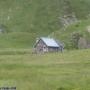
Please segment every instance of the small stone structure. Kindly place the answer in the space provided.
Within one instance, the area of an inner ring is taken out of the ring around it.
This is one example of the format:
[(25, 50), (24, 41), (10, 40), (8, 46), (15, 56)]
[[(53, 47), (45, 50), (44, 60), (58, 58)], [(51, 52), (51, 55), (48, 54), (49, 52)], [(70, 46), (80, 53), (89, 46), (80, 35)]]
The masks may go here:
[(40, 39), (36, 40), (36, 42), (34, 46), (34, 51), (37, 53), (41, 53), (52, 52), (56, 52), (61, 51), (62, 53), (63, 49), (63, 44), (58, 42), (52, 38), (41, 37)]

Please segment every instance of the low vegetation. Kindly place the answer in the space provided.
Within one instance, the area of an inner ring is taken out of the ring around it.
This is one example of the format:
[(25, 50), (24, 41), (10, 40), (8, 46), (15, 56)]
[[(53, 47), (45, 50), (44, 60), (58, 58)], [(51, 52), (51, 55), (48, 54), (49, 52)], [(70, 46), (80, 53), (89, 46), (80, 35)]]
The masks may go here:
[[(13, 50), (9, 49), (11, 50), (4, 50), (0, 51), (0, 87), (7, 86), (11, 87), (12, 86), (16, 86), (17, 90), (90, 90), (90, 84), (89, 86), (90, 80), (90, 50), (82, 50), (66, 51), (62, 53), (58, 53), (40, 54), (33, 54), (29, 53), (29, 51), (25, 49), (26, 50), (19, 50), (20, 51), (18, 52), (22, 52), (22, 54), (17, 52), (18, 50)], [(6, 54), (7, 51), (9, 52), (12, 51), (12, 54), (8, 54), (8, 53)], [(23, 54), (24, 51), (28, 53), (24, 54)], [(17, 54), (13, 54), (14, 52)]]
[[(69, 49), (73, 49), (78, 48), (77, 46), (80, 36), (84, 37), (80, 39), (79, 47), (81, 48), (82, 42), (86, 45), (86, 41), (90, 42), (90, 0), (0, 0), (0, 88), (3, 87), (15, 87), (19, 90), (90, 90), (90, 51), (89, 49), (83, 50), (75, 50), (71, 51), (69, 50), (65, 51), (62, 53), (57, 53), (37, 54), (33, 54), (31, 48), (34, 44), (37, 37), (48, 36), (53, 37), (61, 41), (65, 44), (65, 48)], [(64, 21), (65, 20), (65, 16), (67, 21), (68, 20), (67, 16), (73, 15), (73, 16), (77, 22), (71, 24), (67, 26), (62, 25), (61, 17)]]
[[(0, 48), (27, 48), (32, 47), (37, 37), (46, 36), (50, 35), (52, 32), (61, 31), (62, 33), (61, 27), (62, 29), (62, 26), (60, 18), (64, 16), (65, 14), (69, 14), (71, 15), (72, 13), (76, 16), (77, 20), (88, 19), (90, 18), (90, 11), (89, 9), (90, 5), (90, 1), (88, 0), (53, 0), (13, 0), (15, 1), (9, 0), (0, 0)], [(60, 38), (66, 35), (68, 31), (66, 32), (62, 32), (65, 34), (61, 35), (60, 33)], [(82, 30), (82, 28), (77, 28), (80, 30)], [(64, 41), (66, 40), (68, 42), (66, 39), (67, 37), (66, 38), (65, 36)], [(71, 25), (73, 32), (75, 29), (73, 31), (73, 25), (72, 27)], [(78, 25), (75, 26), (78, 27)]]
[(80, 21), (74, 24), (72, 24), (67, 27), (65, 27), (59, 30), (60, 31), (55, 31), (54, 34), (51, 34), (51, 37), (54, 37), (62, 41), (63, 43), (64, 41), (65, 46), (67, 49), (78, 48), (78, 41), (80, 38), (81, 37), (85, 38), (87, 43), (90, 43), (90, 32), (88, 31), (89, 29), (88, 28), (90, 24), (89, 25), (90, 21), (90, 20), (82, 20), (84, 21)]

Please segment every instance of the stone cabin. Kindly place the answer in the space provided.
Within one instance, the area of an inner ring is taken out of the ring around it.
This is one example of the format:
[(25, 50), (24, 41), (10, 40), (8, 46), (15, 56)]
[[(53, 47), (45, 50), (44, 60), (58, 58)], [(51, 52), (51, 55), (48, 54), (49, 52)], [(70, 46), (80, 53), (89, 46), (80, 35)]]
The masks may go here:
[(34, 46), (34, 49), (36, 53), (40, 53), (51, 52), (56, 52), (61, 51), (62, 53), (63, 49), (63, 44), (59, 42), (58, 42), (52, 38), (42, 37), (40, 39), (36, 40), (36, 42)]

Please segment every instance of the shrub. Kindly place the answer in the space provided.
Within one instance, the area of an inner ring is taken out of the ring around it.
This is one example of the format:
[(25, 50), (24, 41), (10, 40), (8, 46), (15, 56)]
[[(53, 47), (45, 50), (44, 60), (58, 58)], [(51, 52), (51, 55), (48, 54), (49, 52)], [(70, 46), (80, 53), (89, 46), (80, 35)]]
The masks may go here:
[(78, 43), (80, 38), (84, 36), (82, 34), (78, 32), (75, 32), (71, 34), (71, 38), (70, 42), (71, 42), (73, 48), (78, 49)]

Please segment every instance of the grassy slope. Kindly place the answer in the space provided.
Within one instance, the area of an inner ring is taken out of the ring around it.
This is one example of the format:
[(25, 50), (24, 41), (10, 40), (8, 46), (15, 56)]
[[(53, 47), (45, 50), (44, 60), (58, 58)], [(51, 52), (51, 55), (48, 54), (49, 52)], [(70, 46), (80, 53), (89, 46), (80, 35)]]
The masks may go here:
[(90, 33), (88, 31), (88, 27), (90, 26), (89, 22), (90, 24), (90, 20), (83, 20), (79, 22), (68, 26), (68, 27), (60, 29), (60, 30), (54, 32), (54, 35), (51, 34), (51, 36), (52, 36), (64, 42), (65, 44), (65, 45), (70, 43), (71, 38), (72, 34), (72, 33), (77, 32), (81, 34), (82, 36), (83, 34), (83, 37), (87, 39), (89, 42), (90, 40)]
[[(5, 25), (9, 32), (9, 34), (5, 34), (1, 35), (0, 40), (1, 44), (0, 42), (1, 49), (3, 47), (26, 47), (24, 48), (30, 47), (36, 38), (36, 37), (40, 36), (47, 35), (53, 31), (59, 29), (60, 27), (58, 21), (58, 17), (57, 19), (59, 11), (56, 10), (58, 6), (57, 5), (58, 3), (57, 2), (53, 0), (51, 4), (51, 0), (41, 0), (43, 1), (39, 0), (18, 0), (20, 1), (16, 0), (12, 1), (13, 0), (0, 0), (0, 13), (1, 11), (0, 18), (0, 24), (1, 24)], [(6, 45), (7, 41), (9, 45)], [(8, 18), (9, 16), (9, 20)], [(3, 37), (3, 41), (2, 39)], [(8, 37), (8, 41), (7, 39)]]
[[(9, 34), (6, 34), (0, 35), (0, 47), (3, 48), (19, 47), (23, 48), (27, 48), (31, 46), (36, 38), (36, 37), (41, 36), (46, 36), (52, 32), (60, 29), (61, 28), (59, 16), (63, 15), (64, 0), (12, 0), (0, 0), (0, 24), (1, 24), (5, 25), (9, 32)], [(75, 13), (79, 19), (85, 18), (89, 13), (89, 7), (90, 1), (88, 0), (68, 0), (69, 2), (69, 6), (70, 4), (72, 8), (72, 12), (76, 12)]]
[[(67, 51), (63, 53), (54, 53), (42, 55), (38, 55), (26, 54), (25, 55), (22, 53), (22, 54), (17, 51), (16, 55), (13, 55), (14, 51), (12, 49), (12, 55), (6, 55), (6, 51), (5, 50), (1, 56), (1, 52), (2, 53), (0, 50), (0, 87), (5, 86), (16, 86), (17, 88), (17, 90), (60, 90), (57, 88), (65, 88), (61, 90), (90, 90), (90, 84), (89, 86), (90, 80), (90, 50), (72, 51)], [(20, 50), (20, 52), (23, 52), (23, 51), (24, 50)]]

